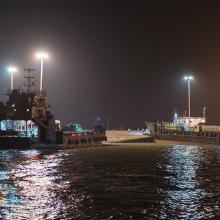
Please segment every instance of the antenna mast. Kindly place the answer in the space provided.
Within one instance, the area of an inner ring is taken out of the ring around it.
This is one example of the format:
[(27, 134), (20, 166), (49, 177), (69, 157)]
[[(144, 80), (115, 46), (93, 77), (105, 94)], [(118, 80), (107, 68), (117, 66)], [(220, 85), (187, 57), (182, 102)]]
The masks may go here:
[(36, 71), (35, 70), (34, 68), (25, 68), (24, 71), (25, 72), (28, 74), (23, 77), (26, 79), (26, 80), (24, 84), (24, 85), (27, 89), (27, 92), (29, 95), (31, 87), (35, 86), (35, 82), (34, 84), (33, 79), (36, 77), (32, 76), (31, 77), (31, 73)]

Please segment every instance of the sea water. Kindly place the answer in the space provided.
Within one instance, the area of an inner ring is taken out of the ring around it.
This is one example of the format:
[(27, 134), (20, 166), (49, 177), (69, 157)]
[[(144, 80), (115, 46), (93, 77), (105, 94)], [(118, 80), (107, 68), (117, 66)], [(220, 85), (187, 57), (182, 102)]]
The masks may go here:
[(184, 145), (169, 145), (165, 146), (136, 144), (110, 146), (51, 151), (25, 150), (0, 150), (0, 219), (18, 220), (24, 219), (149, 219), (220, 219), (220, 147), (216, 146)]

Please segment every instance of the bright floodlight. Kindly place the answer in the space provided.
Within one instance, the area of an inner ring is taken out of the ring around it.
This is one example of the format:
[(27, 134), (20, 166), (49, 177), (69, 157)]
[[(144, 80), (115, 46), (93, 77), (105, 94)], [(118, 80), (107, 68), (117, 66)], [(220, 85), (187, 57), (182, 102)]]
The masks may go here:
[(36, 58), (42, 59), (47, 58), (49, 57), (47, 53), (43, 52), (39, 52), (36, 54)]
[(8, 68), (8, 72), (11, 73), (9, 74), (17, 72), (17, 68), (12, 66)]
[(184, 79), (187, 80), (193, 80), (193, 76), (189, 75), (190, 76), (185, 76)]

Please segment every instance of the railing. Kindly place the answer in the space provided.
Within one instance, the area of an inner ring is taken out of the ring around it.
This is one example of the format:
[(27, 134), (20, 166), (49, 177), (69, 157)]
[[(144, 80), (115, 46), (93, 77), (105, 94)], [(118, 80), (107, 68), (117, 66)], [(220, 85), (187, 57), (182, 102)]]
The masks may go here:
[(183, 136), (200, 137), (216, 137), (220, 138), (220, 132), (210, 131), (202, 131), (198, 132), (190, 131), (180, 131), (168, 130), (164, 130), (160, 132), (157, 134), (168, 135), (176, 135)]
[(47, 94), (47, 92), (43, 90), (36, 90), (36, 95), (41, 96), (46, 96)]
[(25, 89), (12, 89), (14, 90), (8, 89), (6, 92), (6, 94), (10, 95), (13, 94), (34, 94), (40, 96), (46, 96), (47, 94), (47, 92), (43, 90), (43, 91), (32, 89), (29, 90)]

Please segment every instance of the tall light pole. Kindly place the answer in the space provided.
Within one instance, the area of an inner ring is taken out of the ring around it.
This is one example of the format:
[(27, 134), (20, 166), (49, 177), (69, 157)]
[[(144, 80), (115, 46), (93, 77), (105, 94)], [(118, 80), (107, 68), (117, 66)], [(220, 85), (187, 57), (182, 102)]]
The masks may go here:
[(185, 76), (184, 79), (187, 80), (188, 84), (188, 113), (189, 123), (189, 128), (190, 126), (191, 109), (191, 101), (190, 103), (191, 99), (190, 101), (191, 96), (190, 98), (191, 94), (190, 91), (190, 87), (191, 83), (190, 85), (191, 80), (193, 80), (193, 76), (189, 75), (187, 76)]
[(42, 91), (43, 83), (43, 71), (44, 59), (48, 58), (48, 54), (43, 52), (39, 52), (36, 54), (36, 58), (40, 59), (41, 63), (41, 67), (40, 80), (40, 91)]
[(8, 72), (10, 73), (11, 77), (11, 92), (13, 89), (13, 79), (14, 73), (18, 72), (17, 71), (17, 68), (12, 66), (8, 68)]

